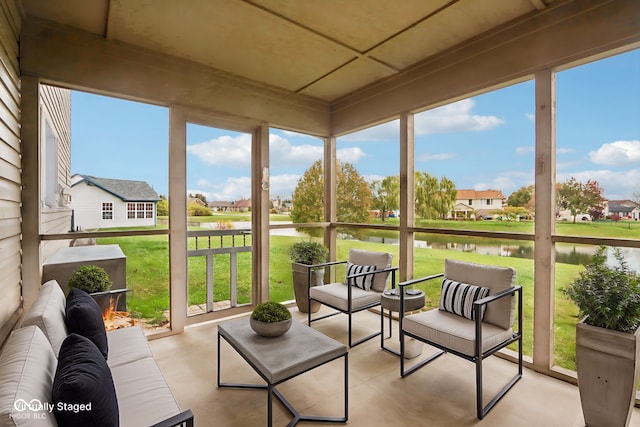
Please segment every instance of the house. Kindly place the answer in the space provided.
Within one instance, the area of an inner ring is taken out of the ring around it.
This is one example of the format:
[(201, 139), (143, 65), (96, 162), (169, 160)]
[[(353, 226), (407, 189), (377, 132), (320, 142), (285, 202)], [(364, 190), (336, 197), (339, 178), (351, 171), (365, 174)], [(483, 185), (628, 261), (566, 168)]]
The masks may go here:
[(640, 220), (640, 204), (629, 200), (608, 200), (605, 204), (605, 208), (604, 213), (605, 217), (611, 217), (616, 216), (622, 219), (627, 219)]
[(71, 178), (72, 183), (70, 191), (71, 195), (71, 201), (70, 206), (73, 211), (73, 219), (74, 229), (83, 230), (101, 228), (148, 226), (156, 226), (156, 203), (160, 200), (159, 196), (147, 182), (101, 178), (85, 175), (74, 174)]
[(208, 207), (217, 212), (227, 212), (231, 210), (232, 202), (226, 201), (211, 201), (207, 203)]
[(462, 190), (457, 190), (457, 194), (453, 217), (458, 218), (476, 218), (480, 217), (487, 218), (493, 218), (494, 211), (503, 209), (504, 197), (500, 190), (471, 190), (466, 189)]
[(251, 200), (249, 199), (244, 199), (244, 198), (236, 201), (232, 204), (231, 209), (236, 212), (243, 212), (245, 213), (250, 211), (251, 209)]

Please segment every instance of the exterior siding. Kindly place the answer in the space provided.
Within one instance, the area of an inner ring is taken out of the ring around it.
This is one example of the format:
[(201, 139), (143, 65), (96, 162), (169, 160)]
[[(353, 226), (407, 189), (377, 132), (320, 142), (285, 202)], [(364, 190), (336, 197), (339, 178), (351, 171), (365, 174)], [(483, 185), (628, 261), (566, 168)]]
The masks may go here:
[(21, 22), (18, 6), (13, 0), (0, 0), (0, 255), (0, 316), (0, 344), (5, 339), (16, 320), (21, 306), (21, 216), (21, 148), (20, 139), (21, 101), (19, 75), (19, 48), (18, 44)]
[[(40, 219), (40, 234), (51, 234), (64, 233), (70, 229), (71, 209), (66, 204), (66, 200), (62, 194), (70, 194), (71, 144), (71, 90), (45, 85), (40, 85), (40, 104), (42, 111), (41, 120), (48, 120), (55, 133), (57, 142), (56, 157), (57, 170), (56, 175), (56, 190), (55, 207), (46, 206), (43, 202)], [(42, 241), (41, 246), (41, 256), (44, 261), (62, 246), (68, 246), (68, 241)]]
[[(71, 189), (72, 193), (72, 204), (74, 212), (74, 224), (82, 230), (88, 230), (102, 228), (144, 226), (152, 226), (156, 224), (156, 220), (155, 203), (153, 203), (153, 213), (152, 218), (143, 218), (129, 219), (127, 216), (127, 203), (115, 196), (95, 186), (89, 186), (85, 181), (76, 185)], [(102, 203), (113, 203), (113, 220), (102, 220)]]

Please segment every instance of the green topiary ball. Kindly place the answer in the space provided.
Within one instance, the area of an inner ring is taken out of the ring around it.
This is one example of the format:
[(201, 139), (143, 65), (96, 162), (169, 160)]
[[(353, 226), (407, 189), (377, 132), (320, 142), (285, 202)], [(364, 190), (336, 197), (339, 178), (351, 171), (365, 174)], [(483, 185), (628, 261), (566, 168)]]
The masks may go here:
[(68, 288), (78, 288), (88, 293), (103, 292), (109, 290), (112, 285), (112, 280), (106, 272), (104, 268), (94, 265), (86, 265), (77, 269), (70, 278), (67, 284)]
[(287, 307), (280, 303), (270, 301), (258, 304), (252, 313), (251, 318), (255, 320), (267, 323), (272, 323), (287, 320), (291, 318), (291, 314)]

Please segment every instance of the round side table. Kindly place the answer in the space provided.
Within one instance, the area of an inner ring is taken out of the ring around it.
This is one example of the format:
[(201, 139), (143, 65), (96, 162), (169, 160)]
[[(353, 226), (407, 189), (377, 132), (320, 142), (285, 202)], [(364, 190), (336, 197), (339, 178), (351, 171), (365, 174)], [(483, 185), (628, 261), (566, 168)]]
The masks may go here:
[[(381, 296), (381, 308), (380, 312), (381, 320), (381, 348), (395, 355), (400, 356), (399, 352), (384, 346), (384, 313), (385, 309), (389, 311), (389, 334), (387, 338), (392, 338), (392, 312), (400, 312), (400, 290), (397, 288), (385, 291)], [(404, 299), (405, 313), (411, 311), (421, 309), (425, 304), (425, 295), (423, 291), (408, 289), (410, 290), (405, 290)]]

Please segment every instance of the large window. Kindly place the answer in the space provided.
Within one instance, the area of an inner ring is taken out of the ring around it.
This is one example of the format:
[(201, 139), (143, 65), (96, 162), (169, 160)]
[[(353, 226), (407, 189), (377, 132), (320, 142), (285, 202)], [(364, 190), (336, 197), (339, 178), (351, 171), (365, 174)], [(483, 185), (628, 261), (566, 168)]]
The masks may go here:
[(105, 220), (112, 220), (113, 218), (113, 203), (108, 202), (104, 202), (103, 204), (102, 202), (102, 219)]

